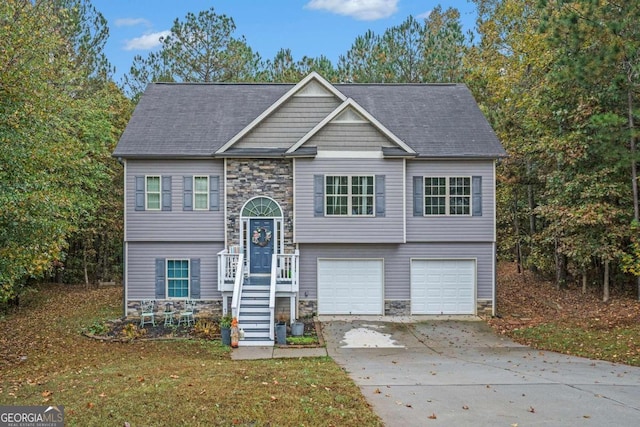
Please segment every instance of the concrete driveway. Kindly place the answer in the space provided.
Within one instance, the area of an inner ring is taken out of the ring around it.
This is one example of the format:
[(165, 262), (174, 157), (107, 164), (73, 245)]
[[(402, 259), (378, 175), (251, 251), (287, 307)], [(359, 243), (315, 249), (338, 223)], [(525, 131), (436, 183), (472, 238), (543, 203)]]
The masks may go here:
[(328, 354), (349, 373), (375, 411), (388, 426), (635, 426), (640, 424), (640, 368), (534, 350), (498, 336), (483, 322), (442, 320), (390, 322), (383, 318), (353, 318), (349, 320), (323, 316), (321, 321)]

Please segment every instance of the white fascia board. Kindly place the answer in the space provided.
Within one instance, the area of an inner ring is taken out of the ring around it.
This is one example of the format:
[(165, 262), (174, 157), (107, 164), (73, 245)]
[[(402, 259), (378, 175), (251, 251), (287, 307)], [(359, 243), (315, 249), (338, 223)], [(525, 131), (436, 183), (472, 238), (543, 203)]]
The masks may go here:
[(318, 151), (316, 158), (345, 158), (354, 159), (358, 158), (363, 159), (365, 158), (370, 159), (380, 159), (384, 158), (382, 151)]
[(361, 115), (379, 131), (404, 150), (411, 154), (418, 154), (406, 144), (369, 113), (354, 100), (352, 98), (348, 98), (332, 112), (305, 135), (287, 151), (287, 154), (293, 153), (323, 128), (327, 124), (333, 120), (348, 107), (352, 108)]
[(298, 83), (293, 87), (249, 124), (238, 133), (220, 148), (216, 153), (217, 154), (223, 153), (235, 144), (239, 140), (247, 134), (266, 118), (274, 112), (278, 108), (297, 93), (303, 87), (312, 80), (316, 81), (337, 97), (343, 102), (347, 97), (339, 91), (330, 83), (314, 71)]

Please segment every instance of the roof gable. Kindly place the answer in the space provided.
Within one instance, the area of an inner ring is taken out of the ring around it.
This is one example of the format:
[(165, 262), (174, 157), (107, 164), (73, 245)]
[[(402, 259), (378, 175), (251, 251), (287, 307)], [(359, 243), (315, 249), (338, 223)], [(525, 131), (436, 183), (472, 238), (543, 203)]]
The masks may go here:
[(347, 99), (323, 120), (312, 129), (287, 151), (288, 154), (294, 153), (297, 149), (301, 147), (314, 136), (330, 123), (352, 123), (356, 122), (363, 123), (369, 123), (388, 139), (407, 153), (412, 154), (416, 154), (414, 150), (406, 144), (391, 132), (374, 117), (360, 106), (357, 102), (350, 98)]

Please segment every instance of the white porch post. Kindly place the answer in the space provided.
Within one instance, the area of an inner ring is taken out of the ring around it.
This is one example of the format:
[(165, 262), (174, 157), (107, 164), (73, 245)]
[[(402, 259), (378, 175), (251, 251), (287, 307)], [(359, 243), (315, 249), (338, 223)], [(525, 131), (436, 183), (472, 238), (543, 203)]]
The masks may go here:
[(297, 296), (294, 295), (290, 296), (290, 323), (293, 323), (296, 319), (297, 321), (297, 312), (296, 301), (296, 297)]

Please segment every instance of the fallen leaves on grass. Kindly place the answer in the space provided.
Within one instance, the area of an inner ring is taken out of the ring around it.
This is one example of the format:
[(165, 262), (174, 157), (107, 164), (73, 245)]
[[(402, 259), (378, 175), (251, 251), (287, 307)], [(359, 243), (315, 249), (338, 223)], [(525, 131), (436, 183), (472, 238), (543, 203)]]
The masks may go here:
[(558, 290), (552, 282), (542, 280), (530, 272), (518, 273), (515, 263), (500, 263), (498, 268), (497, 283), (497, 312), (500, 316), (488, 319), (488, 323), (499, 333), (506, 335), (517, 341), (539, 349), (556, 351), (596, 359), (606, 360), (640, 366), (640, 348), (637, 344), (640, 340), (640, 302), (630, 295), (614, 290), (608, 303), (602, 302), (600, 289), (589, 288), (587, 293), (583, 294), (581, 287), (576, 284), (569, 284), (568, 289)]

